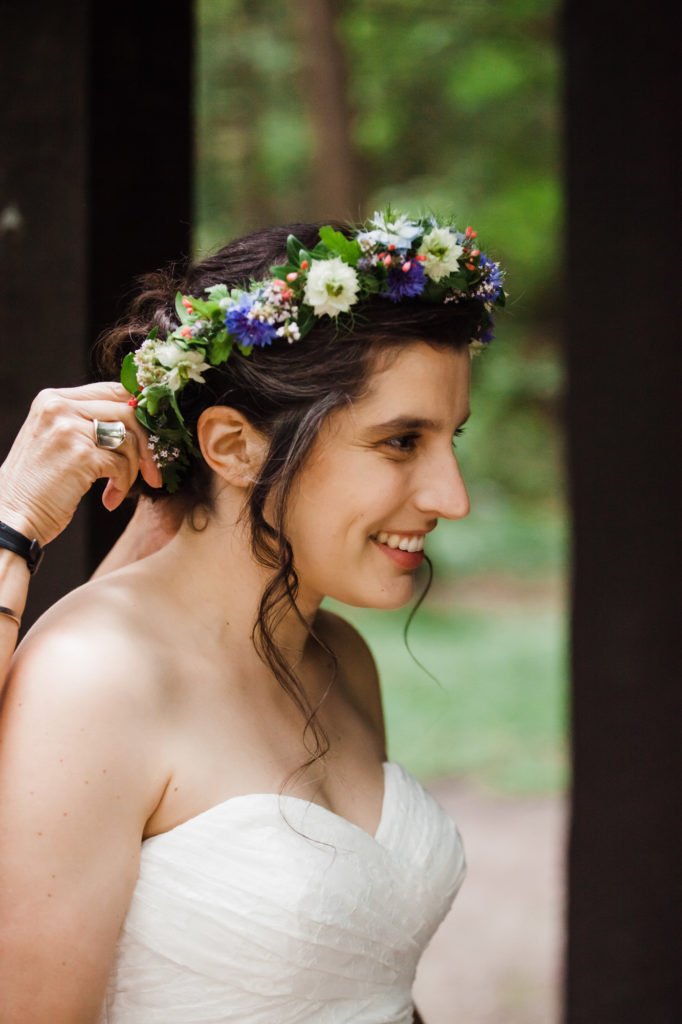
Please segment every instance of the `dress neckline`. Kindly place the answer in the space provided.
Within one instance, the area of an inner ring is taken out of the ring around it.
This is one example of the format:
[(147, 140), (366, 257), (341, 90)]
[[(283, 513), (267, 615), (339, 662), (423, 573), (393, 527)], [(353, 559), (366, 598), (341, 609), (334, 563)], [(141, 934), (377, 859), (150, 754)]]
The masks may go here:
[(196, 823), (225, 809), (227, 806), (250, 800), (280, 800), (297, 804), (304, 804), (313, 809), (313, 813), (320, 812), (348, 828), (362, 834), (370, 841), (378, 843), (387, 819), (387, 811), (390, 801), (389, 789), (390, 769), (402, 767), (398, 762), (387, 760), (382, 762), (383, 776), (383, 791), (379, 822), (373, 835), (366, 829), (334, 811), (315, 801), (289, 794), (262, 792), (234, 795), (191, 817), (171, 828), (142, 839), (142, 845), (175, 834), (192, 827)]

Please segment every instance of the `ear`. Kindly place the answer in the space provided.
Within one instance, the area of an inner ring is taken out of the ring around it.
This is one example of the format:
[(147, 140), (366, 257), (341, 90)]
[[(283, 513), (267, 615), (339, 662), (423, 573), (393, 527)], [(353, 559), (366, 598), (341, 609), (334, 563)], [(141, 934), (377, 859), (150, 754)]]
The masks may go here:
[(236, 487), (244, 488), (252, 483), (265, 456), (267, 446), (264, 436), (254, 428), (244, 415), (231, 407), (219, 406), (212, 406), (202, 411), (197, 423), (197, 438), (203, 457), (212, 470), (228, 483)]

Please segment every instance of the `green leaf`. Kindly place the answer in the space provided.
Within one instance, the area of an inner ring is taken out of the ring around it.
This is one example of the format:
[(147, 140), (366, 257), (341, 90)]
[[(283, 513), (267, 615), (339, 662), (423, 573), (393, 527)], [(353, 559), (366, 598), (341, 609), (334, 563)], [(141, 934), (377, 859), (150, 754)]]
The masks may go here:
[(152, 385), (146, 389), (144, 397), (145, 406), (150, 416), (155, 417), (167, 404), (173, 394), (170, 388), (166, 385), (158, 384), (160, 385)]
[(362, 250), (357, 240), (352, 240), (348, 239), (340, 232), (328, 225), (321, 228), (319, 232), (320, 238), (326, 247), (332, 252), (338, 255), (343, 261), (352, 266), (356, 265), (362, 254)]
[(182, 303), (183, 295), (178, 291), (175, 297), (175, 307), (178, 318), (183, 325), (189, 322), (189, 316), (188, 312)]
[(128, 392), (135, 395), (139, 390), (136, 373), (136, 367), (134, 359), (134, 354), (131, 352), (126, 355), (122, 363), (120, 378), (121, 382)]
[(142, 406), (138, 405), (135, 410), (136, 419), (150, 432), (154, 432), (155, 427), (147, 414), (146, 409)]
[(304, 245), (293, 235), (289, 235), (287, 239), (287, 255), (295, 270), (300, 268), (300, 264), (303, 259), (309, 259), (311, 255)]
[(273, 278), (287, 279), (285, 278), (288, 273), (300, 271), (299, 265), (287, 264), (285, 265), (274, 265), (269, 268)]
[(229, 297), (228, 287), (224, 284), (216, 284), (206, 288), (205, 291), (211, 301), (219, 301), (220, 299)]
[(178, 405), (176, 395), (172, 390), (168, 389), (169, 391), (168, 400), (170, 405), (176, 416), (178, 427), (183, 432), (183, 437), (191, 443), (192, 437), (190, 433), (187, 429), (184, 422), (184, 418)]
[(220, 307), (216, 305), (216, 301), (206, 301), (193, 297), (191, 298), (192, 308), (192, 312), (199, 314), (202, 318), (211, 319), (216, 313), (220, 313)]
[(311, 330), (315, 323), (316, 318), (312, 307), (305, 305), (301, 305), (299, 308), (299, 315), (297, 319), (299, 327), (301, 339)]
[(207, 357), (212, 366), (216, 366), (224, 363), (228, 358), (232, 348), (233, 341), (228, 335), (227, 330), (223, 329), (210, 339), (207, 349)]
[(184, 467), (180, 464), (180, 460), (175, 460), (162, 468), (161, 472), (164, 486), (167, 491), (172, 494), (176, 492), (180, 484), (183, 473)]
[(383, 282), (374, 277), (367, 275), (362, 275), (360, 278), (360, 285), (363, 292), (368, 294), (377, 294), (381, 289)]

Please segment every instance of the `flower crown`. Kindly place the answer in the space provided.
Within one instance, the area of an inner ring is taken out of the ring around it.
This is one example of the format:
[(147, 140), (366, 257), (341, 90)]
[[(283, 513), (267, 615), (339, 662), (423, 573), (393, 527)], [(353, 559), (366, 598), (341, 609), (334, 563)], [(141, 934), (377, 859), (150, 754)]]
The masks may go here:
[(133, 397), (128, 401), (149, 433), (148, 443), (167, 491), (175, 492), (192, 456), (199, 456), (178, 404), (177, 395), (190, 380), (204, 384), (203, 371), (225, 364), (234, 349), (249, 357), (254, 346), (268, 346), (277, 341), (299, 342), (323, 316), (333, 318), (339, 324), (352, 319), (354, 307), (376, 297), (390, 301), (417, 300), (434, 304), (476, 300), (480, 305), (480, 316), (469, 345), (472, 355), (493, 338), (493, 308), (505, 305), (504, 271), (477, 247), (475, 230), (458, 231), (452, 222), (439, 224), (434, 216), (411, 219), (388, 208), (348, 237), (328, 225), (319, 230), (319, 242), (310, 250), (291, 234), (287, 241), (287, 264), (270, 267), (270, 277), (236, 289), (220, 283), (205, 289), (207, 299), (176, 294), (176, 308), (179, 326), (164, 338), (158, 338), (158, 327), (151, 330), (140, 348), (124, 357), (120, 380)]

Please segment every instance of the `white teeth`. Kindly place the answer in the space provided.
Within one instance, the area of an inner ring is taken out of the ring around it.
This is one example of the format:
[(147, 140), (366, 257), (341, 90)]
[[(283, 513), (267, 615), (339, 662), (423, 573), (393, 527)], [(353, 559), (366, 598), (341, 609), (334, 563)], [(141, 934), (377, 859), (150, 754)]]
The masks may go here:
[(424, 549), (424, 536), (413, 536), (409, 537), (396, 534), (389, 534), (382, 531), (377, 534), (376, 538), (379, 542), (387, 545), (393, 549), (399, 548), (401, 550), (413, 553)]

